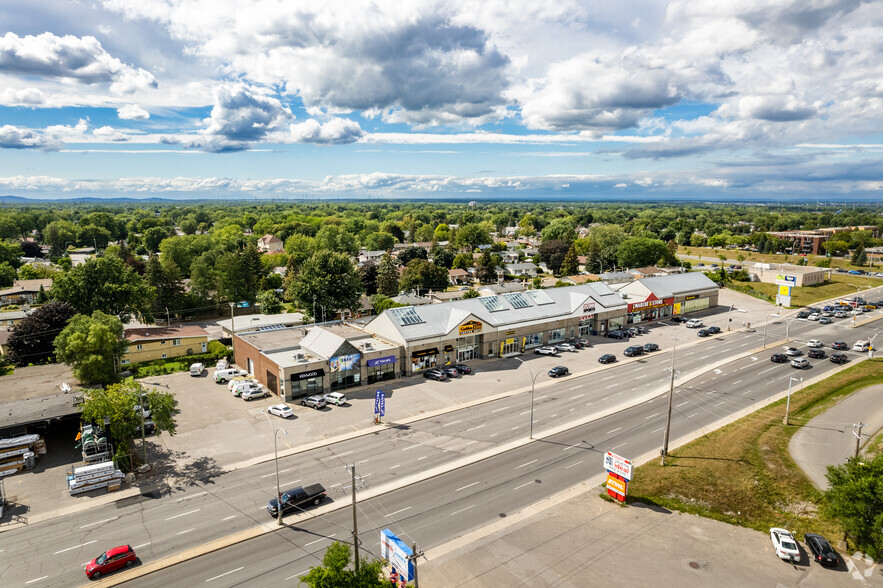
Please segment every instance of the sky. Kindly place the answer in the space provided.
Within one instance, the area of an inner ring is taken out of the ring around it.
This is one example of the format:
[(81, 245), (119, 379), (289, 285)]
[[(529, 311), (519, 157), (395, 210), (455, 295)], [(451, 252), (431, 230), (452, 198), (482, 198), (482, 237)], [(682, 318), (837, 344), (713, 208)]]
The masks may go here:
[(344, 0), (32, 0), (0, 3), (0, 192), (30, 198), (112, 197), (193, 199), (392, 198), (702, 200), (881, 200), (883, 184), (883, 0), (627, 0), (619, 2), (580, 0)]

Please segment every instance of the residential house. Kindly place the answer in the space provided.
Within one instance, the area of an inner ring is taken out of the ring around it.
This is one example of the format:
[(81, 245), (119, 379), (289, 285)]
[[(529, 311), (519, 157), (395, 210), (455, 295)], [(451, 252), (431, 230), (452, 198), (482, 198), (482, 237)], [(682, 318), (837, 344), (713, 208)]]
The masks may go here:
[(358, 265), (361, 265), (370, 262), (378, 263), (386, 252), (387, 251), (381, 250), (367, 250), (363, 249), (358, 252), (357, 261)]
[(650, 267), (634, 268), (627, 271), (634, 275), (638, 279), (649, 277), (653, 277), (667, 275), (667, 273), (654, 266), (648, 266)]
[(274, 235), (267, 234), (258, 239), (257, 246), (258, 250), (264, 253), (277, 253), (283, 251), (283, 241)]
[(569, 284), (576, 285), (580, 285), (586, 283), (593, 282), (598, 280), (591, 275), (581, 274), (577, 275), (561, 277), (560, 280)]
[(10, 327), (14, 326), (23, 320), (32, 310), (14, 310), (16, 311), (0, 312), (0, 326)]
[(431, 297), (418, 295), (413, 293), (403, 293), (390, 298), (394, 303), (410, 306), (417, 306), (431, 304), (434, 302)]
[(523, 284), (519, 282), (504, 282), (504, 283), (485, 285), (476, 289), (482, 297), (508, 293), (526, 291), (527, 287)]
[(52, 287), (53, 279), (33, 279), (31, 280), (16, 280), (11, 288), (0, 290), (0, 305), (19, 304), (32, 303), (36, 301), (41, 285), (46, 293)]
[(505, 271), (507, 274), (521, 277), (535, 277), (537, 274), (539, 269), (537, 265), (531, 262), (524, 262), (522, 263), (514, 263), (505, 265)]
[(463, 269), (456, 268), (448, 270), (448, 280), (451, 285), (455, 286), (467, 284), (471, 281), (469, 272)]
[(8, 328), (0, 328), (0, 355), (6, 356), (9, 352), (8, 342), (12, 331)]
[(200, 327), (193, 325), (183, 326), (136, 328), (124, 329), (124, 337), (127, 342), (128, 346), (121, 362), (124, 365), (131, 363), (137, 363), (166, 358), (171, 358), (207, 352), (208, 338), (208, 333)]

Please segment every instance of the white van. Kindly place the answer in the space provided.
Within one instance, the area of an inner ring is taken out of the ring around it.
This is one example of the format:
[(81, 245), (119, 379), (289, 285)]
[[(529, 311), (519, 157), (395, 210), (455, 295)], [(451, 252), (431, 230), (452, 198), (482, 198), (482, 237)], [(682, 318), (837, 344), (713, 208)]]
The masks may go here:
[(205, 369), (204, 365), (201, 363), (195, 363), (190, 366), (190, 375), (196, 377), (202, 375)]
[(857, 351), (863, 352), (864, 351), (868, 351), (870, 347), (870, 344), (868, 340), (859, 340), (853, 345), (852, 350)]
[(214, 375), (216, 383), (225, 383), (235, 378), (248, 375), (244, 370), (233, 368), (229, 368), (227, 369), (219, 369), (215, 371)]

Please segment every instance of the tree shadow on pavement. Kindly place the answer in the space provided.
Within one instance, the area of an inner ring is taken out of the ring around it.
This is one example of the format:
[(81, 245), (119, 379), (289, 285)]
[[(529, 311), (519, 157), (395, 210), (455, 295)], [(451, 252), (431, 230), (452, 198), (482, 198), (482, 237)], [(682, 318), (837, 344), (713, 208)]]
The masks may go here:
[(151, 470), (147, 474), (139, 475), (138, 485), (142, 490), (142, 494), (150, 493), (157, 497), (183, 491), (189, 488), (202, 484), (212, 484), (216, 478), (226, 472), (214, 458), (203, 456), (188, 462), (190, 456), (187, 452), (171, 450), (160, 444), (152, 444), (149, 449), (149, 455)]

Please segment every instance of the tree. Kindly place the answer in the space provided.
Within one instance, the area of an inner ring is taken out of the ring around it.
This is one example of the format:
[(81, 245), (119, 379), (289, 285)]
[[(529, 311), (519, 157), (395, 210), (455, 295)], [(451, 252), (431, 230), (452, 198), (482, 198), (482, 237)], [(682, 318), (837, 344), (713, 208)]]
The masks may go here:
[(445, 247), (436, 246), (432, 251), (431, 254), (432, 261), (437, 265), (446, 269), (451, 269), (455, 258), (455, 254)]
[(362, 284), (365, 289), (365, 293), (369, 297), (377, 293), (377, 287), (378, 265), (372, 261), (368, 261), (359, 266), (358, 270)]
[(290, 298), (296, 301), (300, 307), (310, 314), (321, 311), (325, 317), (332, 317), (340, 310), (353, 310), (358, 308), (360, 297), (364, 290), (357, 271), (346, 254), (330, 251), (319, 251), (305, 262), (298, 276), (291, 284)]
[(468, 268), (473, 267), (474, 260), (471, 253), (460, 253), (455, 256), (452, 264), (452, 268), (459, 269), (467, 270)]
[(279, 314), (282, 310), (282, 302), (278, 293), (274, 290), (265, 290), (257, 294), (256, 299), (262, 313), (267, 314)]
[(847, 533), (852, 537), (858, 548), (875, 559), (883, 555), (883, 453), (878, 453), (875, 458), (852, 459), (840, 466), (829, 466), (826, 476), (830, 486), (825, 495), (824, 507), (829, 515), (838, 519)]
[(563, 241), (555, 240), (550, 241), (545, 241), (538, 247), (538, 256), (540, 261), (544, 262), (553, 274), (559, 274), (566, 255), (570, 248), (569, 244)]
[(497, 280), (496, 267), (490, 249), (485, 249), (479, 259), (476, 265), (476, 277), (480, 283), (489, 283)]
[(665, 260), (672, 255), (664, 242), (660, 240), (641, 237), (630, 237), (621, 244), (617, 254), (617, 258), (618, 264), (622, 267), (643, 267), (651, 265), (660, 260)]
[(865, 250), (863, 246), (859, 245), (853, 253), (851, 260), (852, 265), (862, 266), (866, 265), (867, 261), (867, 256)]
[(10, 359), (16, 366), (23, 366), (51, 361), (55, 358), (53, 341), (77, 312), (69, 304), (59, 301), (52, 301), (34, 310), (12, 328), (8, 341)]
[(379, 314), (390, 308), (403, 307), (406, 305), (395, 302), (390, 298), (381, 294), (376, 294), (370, 297), (370, 300), (375, 313)]
[(471, 289), (464, 292), (463, 299), (469, 299), (473, 298), (480, 297), (480, 293), (477, 290)]
[(365, 237), (362, 242), (365, 249), (376, 251), (385, 251), (393, 248), (396, 242), (395, 237), (389, 233), (383, 232), (374, 232)]
[(446, 290), (448, 283), (448, 275), (446, 269), (424, 259), (413, 259), (407, 266), (401, 277), (400, 284), (401, 291), (418, 290)]
[(43, 236), (43, 241), (50, 246), (50, 256), (55, 257), (59, 257), (63, 255), (68, 247), (72, 245), (76, 242), (77, 228), (75, 224), (69, 221), (63, 220), (56, 220), (46, 225), (42, 232)]
[(155, 289), (156, 294), (153, 307), (155, 316), (159, 314), (164, 314), (166, 309), (176, 310), (181, 307), (184, 295), (184, 289), (179, 277), (177, 268), (172, 261), (163, 265), (155, 254), (151, 254), (145, 269), (144, 280)]
[(54, 299), (67, 302), (80, 314), (90, 315), (97, 310), (119, 317), (123, 322), (128, 323), (133, 315), (142, 317), (145, 322), (153, 322), (151, 310), (156, 293), (154, 288), (145, 283), (141, 277), (123, 263), (118, 257), (103, 257), (90, 259), (55, 278), (49, 295)]
[(19, 245), (21, 249), (21, 255), (25, 257), (42, 258), (42, 249), (39, 244), (34, 241), (19, 241)]
[(339, 225), (325, 224), (318, 232), (315, 237), (317, 248), (327, 250), (350, 254), (355, 254), (358, 250), (354, 236)]
[(376, 283), (376, 293), (388, 296), (396, 296), (399, 292), (399, 278), (398, 269), (395, 261), (392, 258), (388, 251), (382, 258), (377, 270)]
[(0, 287), (5, 288), (12, 287), (17, 276), (16, 269), (6, 261), (0, 263)]
[(428, 253), (425, 248), (416, 246), (410, 246), (400, 251), (397, 257), (399, 263), (403, 266), (407, 266), (413, 259), (419, 259), (428, 260)]
[(460, 247), (469, 249), (471, 251), (480, 245), (492, 243), (488, 230), (480, 224), (465, 224), (457, 229), (455, 237), (456, 244)]
[(541, 234), (543, 241), (547, 241), (556, 240), (565, 242), (569, 244), (573, 242), (577, 236), (575, 230), (573, 219), (569, 218), (559, 218), (552, 221), (546, 227), (542, 229)]
[(348, 544), (335, 542), (326, 549), (321, 566), (312, 567), (306, 575), (300, 577), (300, 581), (310, 588), (394, 588), (393, 583), (383, 578), (383, 561), (360, 558), (358, 573), (348, 568), (351, 560), (351, 550)]
[(561, 269), (562, 274), (567, 275), (576, 275), (579, 271), (579, 265), (578, 256), (577, 256), (575, 247), (572, 243), (564, 258)]
[(108, 384), (117, 381), (117, 366), (128, 345), (123, 337), (123, 323), (116, 317), (97, 310), (90, 316), (82, 314), (75, 315), (54, 341), (55, 353), (60, 361), (72, 367), (75, 376), (84, 384)]

